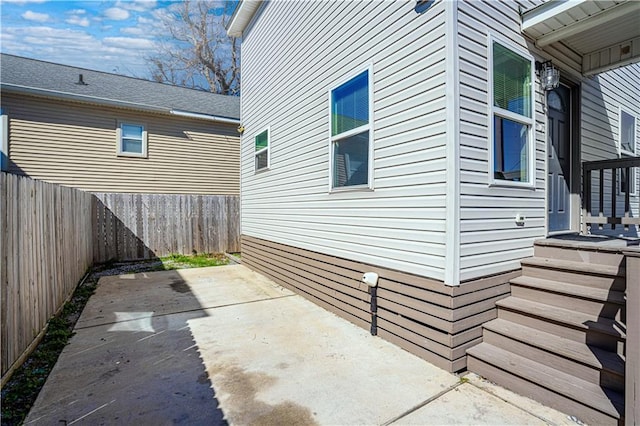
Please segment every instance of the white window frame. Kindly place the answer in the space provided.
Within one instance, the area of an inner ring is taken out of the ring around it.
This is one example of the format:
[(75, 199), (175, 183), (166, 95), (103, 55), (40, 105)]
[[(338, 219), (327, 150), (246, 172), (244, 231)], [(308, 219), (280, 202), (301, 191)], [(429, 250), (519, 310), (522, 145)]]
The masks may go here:
[[(637, 156), (638, 149), (637, 130), (637, 125), (638, 118), (633, 114), (621, 106), (619, 108), (619, 114), (618, 116), (619, 120), (618, 139), (617, 143), (618, 153), (621, 156), (625, 155), (633, 157)], [(634, 151), (629, 151), (622, 148), (622, 114), (624, 113), (633, 118), (633, 132), (634, 142), (633, 140), (634, 147)]]
[[(489, 100), (489, 147), (488, 151), (489, 157), (489, 186), (504, 187), (511, 187), (531, 189), (535, 189), (536, 178), (535, 121), (536, 114), (535, 103), (535, 99), (537, 80), (535, 72), (535, 59), (528, 51), (517, 45), (490, 34), (488, 38), (488, 80)], [(530, 62), (531, 84), (530, 90), (531, 114), (531, 118), (495, 106), (494, 97), (493, 67), (494, 63), (493, 52), (493, 46), (495, 42), (503, 47), (517, 54)], [(528, 159), (527, 163), (528, 171), (528, 181), (524, 182), (511, 181), (498, 179), (494, 178), (494, 165), (495, 137), (494, 118), (496, 115), (513, 121), (528, 126)]]
[[(252, 140), (253, 147), (254, 151), (254, 173), (260, 173), (265, 171), (270, 170), (271, 164), (271, 159), (270, 161), (271, 153), (270, 149), (271, 145), (271, 130), (269, 125), (254, 134)], [(255, 138), (266, 131), (267, 133), (267, 146), (259, 151), (255, 151)], [(267, 153), (267, 166), (259, 169), (257, 167), (257, 156), (266, 151)]]
[[(373, 134), (374, 130), (373, 101), (374, 92), (373, 87), (374, 83), (373, 64), (372, 62), (355, 69), (346, 75), (329, 88), (328, 93), (328, 107), (329, 129), (328, 133), (329, 147), (329, 192), (339, 192), (365, 190), (374, 190), (374, 185), (373, 178), (374, 174), (373, 159), (374, 155), (373, 148), (374, 139)], [(367, 124), (340, 134), (332, 136), (332, 92), (339, 87), (366, 71), (368, 72), (368, 115), (369, 119)], [(367, 184), (338, 187), (333, 187), (334, 173), (334, 142), (347, 138), (366, 131), (369, 131), (368, 152), (368, 165)]]
[[(116, 131), (117, 156), (121, 157), (148, 158), (148, 134), (146, 129), (146, 125), (142, 123), (136, 123), (129, 121), (118, 121), (118, 125)], [(123, 139), (122, 128), (124, 125), (142, 127), (141, 139), (142, 137), (142, 153), (137, 153), (125, 151), (123, 149)]]
[[(638, 148), (637, 127), (638, 117), (621, 106), (619, 108), (619, 123), (617, 144), (618, 154), (619, 158), (637, 157)], [(622, 148), (622, 116), (623, 112), (633, 118), (633, 143), (634, 151), (629, 151)], [(628, 195), (633, 196), (638, 196), (637, 172), (635, 168), (631, 169), (630, 183), (634, 190)], [(622, 194), (626, 193), (622, 189), (622, 174), (620, 170), (618, 173), (618, 194)]]

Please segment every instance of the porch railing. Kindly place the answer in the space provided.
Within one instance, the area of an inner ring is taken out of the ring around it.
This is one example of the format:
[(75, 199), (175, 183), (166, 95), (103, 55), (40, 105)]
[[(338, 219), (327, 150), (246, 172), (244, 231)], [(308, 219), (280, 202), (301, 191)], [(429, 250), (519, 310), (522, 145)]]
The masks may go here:
[[(582, 234), (589, 234), (592, 224), (597, 224), (601, 231), (606, 224), (611, 225), (611, 229), (615, 230), (617, 225), (622, 225), (626, 231), (630, 225), (640, 225), (640, 217), (633, 217), (631, 210), (631, 198), (637, 198), (639, 191), (637, 179), (637, 174), (640, 167), (640, 157), (625, 158), (587, 162), (583, 162), (583, 207)], [(593, 208), (594, 188), (598, 187), (596, 193), (598, 205), (597, 216), (592, 214)], [(623, 214), (616, 214), (619, 210)]]

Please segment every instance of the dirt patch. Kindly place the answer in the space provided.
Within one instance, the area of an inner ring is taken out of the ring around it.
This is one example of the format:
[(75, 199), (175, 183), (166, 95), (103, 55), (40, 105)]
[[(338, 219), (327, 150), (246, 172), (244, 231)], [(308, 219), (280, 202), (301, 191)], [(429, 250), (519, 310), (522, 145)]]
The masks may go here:
[(210, 374), (210, 379), (215, 389), (222, 390), (230, 396), (225, 400), (223, 410), (233, 424), (244, 424), (256, 426), (300, 425), (317, 425), (309, 408), (301, 406), (291, 401), (286, 401), (272, 406), (257, 398), (257, 393), (273, 385), (278, 379), (263, 373), (246, 371), (236, 366), (227, 366), (218, 364), (212, 368)]

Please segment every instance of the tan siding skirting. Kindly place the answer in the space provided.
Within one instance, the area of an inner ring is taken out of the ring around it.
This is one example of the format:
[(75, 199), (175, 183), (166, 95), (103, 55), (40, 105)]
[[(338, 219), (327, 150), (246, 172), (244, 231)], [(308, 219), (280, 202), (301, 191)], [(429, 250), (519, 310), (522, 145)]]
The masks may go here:
[(369, 331), (371, 321), (369, 288), (360, 281), (363, 272), (376, 272), (380, 276), (377, 292), (378, 317), (377, 332), (379, 336), (436, 365), (449, 371), (458, 371), (466, 368), (466, 349), (482, 341), (481, 324), (496, 318), (495, 302), (509, 295), (510, 289), (508, 281), (520, 275), (520, 270), (472, 281), (457, 287), (446, 286), (441, 282), (418, 276), (319, 253), (249, 236), (242, 235), (242, 262), (248, 267), (269, 277), (278, 283), (300, 294), (335, 314)]

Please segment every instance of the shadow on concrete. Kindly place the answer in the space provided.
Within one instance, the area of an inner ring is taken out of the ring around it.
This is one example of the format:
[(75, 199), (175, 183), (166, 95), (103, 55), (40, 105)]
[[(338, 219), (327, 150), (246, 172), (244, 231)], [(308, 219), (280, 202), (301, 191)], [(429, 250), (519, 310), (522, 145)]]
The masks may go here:
[(189, 285), (177, 271), (121, 275), (102, 278), (96, 293), (85, 309), (76, 326), (75, 335), (63, 352), (24, 424), (158, 424), (221, 425), (227, 424), (189, 326), (189, 321), (207, 316)]

